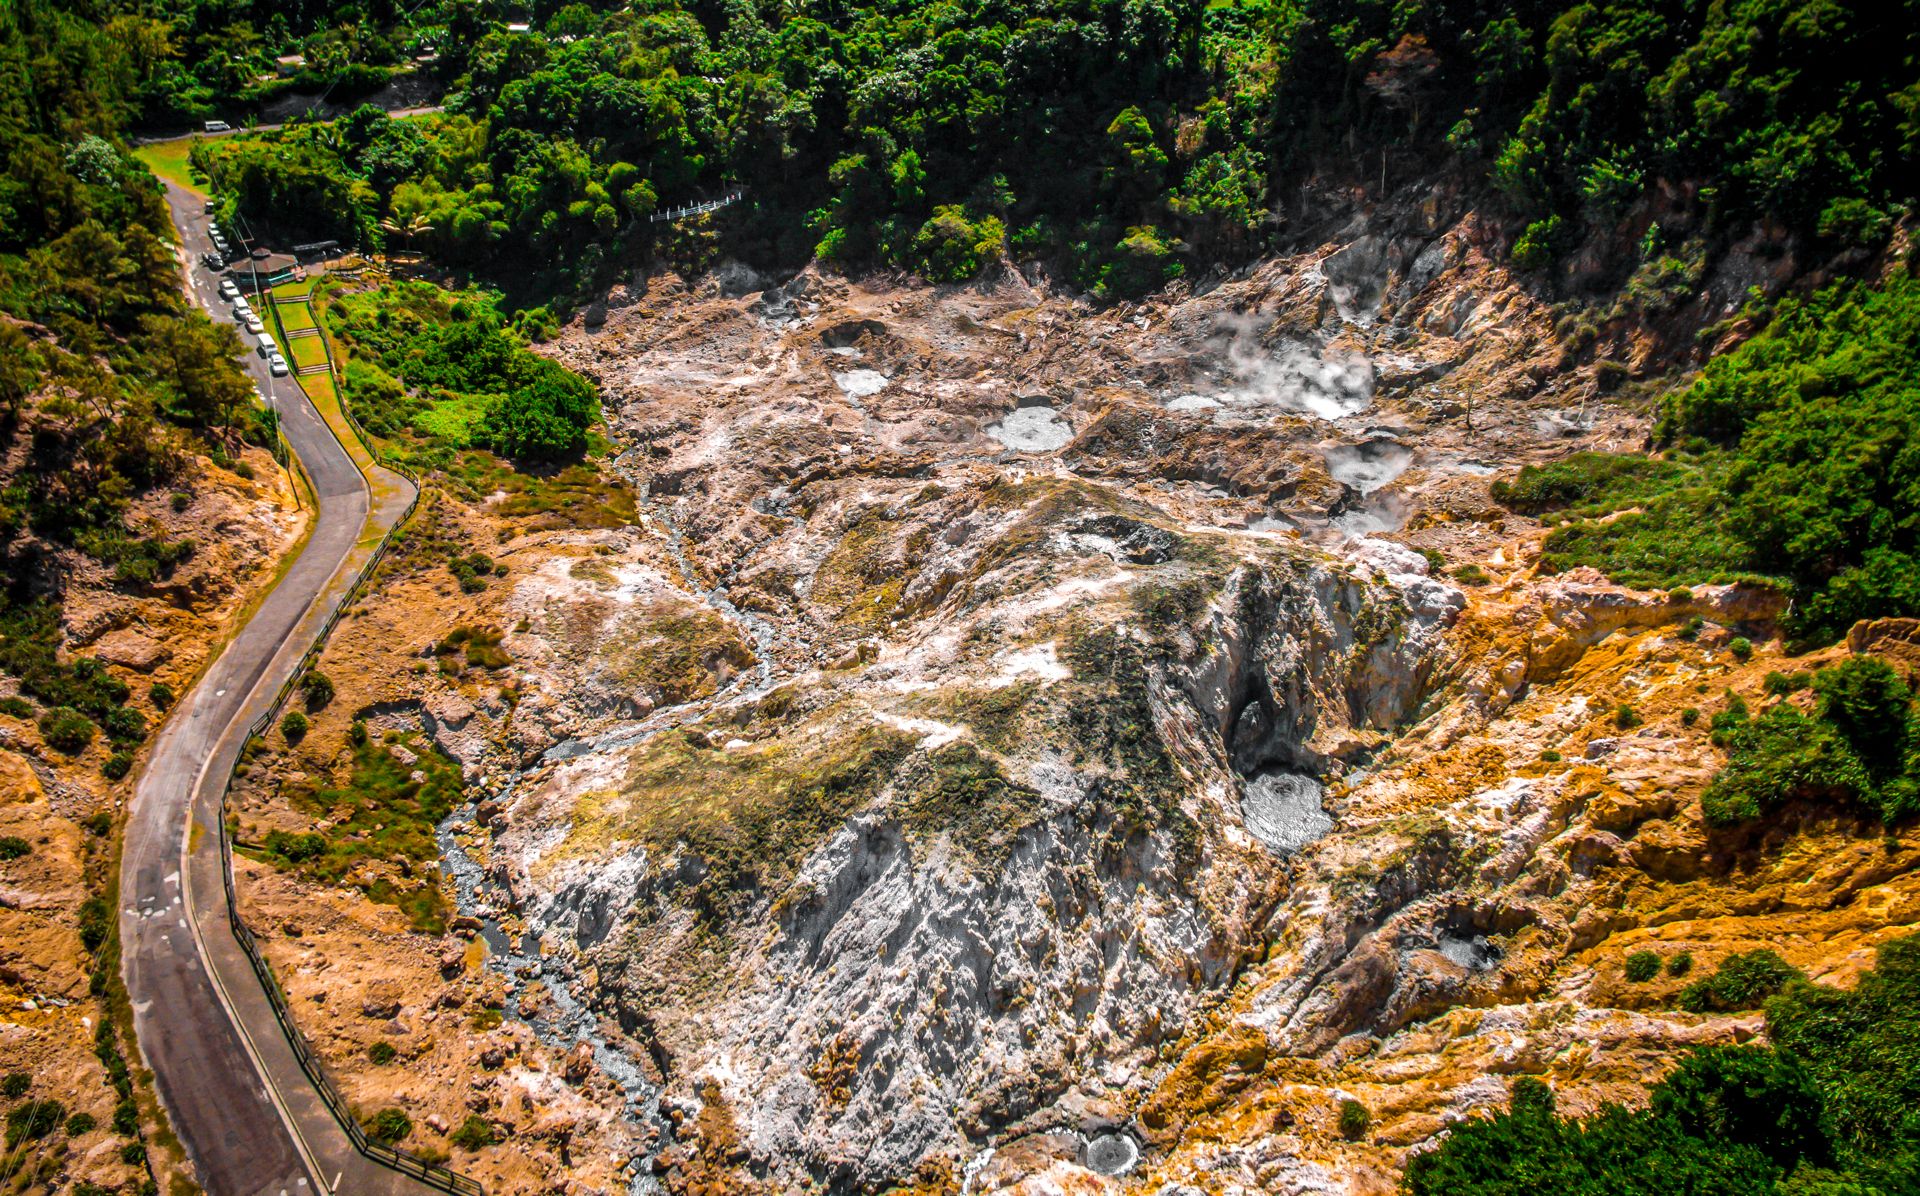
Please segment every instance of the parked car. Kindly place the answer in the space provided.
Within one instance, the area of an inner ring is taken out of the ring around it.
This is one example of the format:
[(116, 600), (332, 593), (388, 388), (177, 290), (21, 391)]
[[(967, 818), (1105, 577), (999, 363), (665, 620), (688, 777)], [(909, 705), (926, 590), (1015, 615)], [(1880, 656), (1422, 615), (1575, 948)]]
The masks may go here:
[(264, 322), (256, 315), (250, 317), (244, 321), (247, 332), (256, 336), (264, 333)]
[(209, 271), (218, 271), (224, 268), (225, 262), (223, 256), (215, 252), (210, 251), (202, 255), (202, 263)]
[(268, 361), (271, 374), (275, 376), (285, 376), (289, 372), (287, 363), (281, 354), (275, 352), (269, 356)]
[(231, 279), (225, 279), (220, 283), (219, 292), (223, 298), (231, 302), (237, 301), (239, 297), (238, 285)]
[(231, 124), (222, 120), (206, 120), (203, 125), (205, 133), (222, 133), (231, 131)]

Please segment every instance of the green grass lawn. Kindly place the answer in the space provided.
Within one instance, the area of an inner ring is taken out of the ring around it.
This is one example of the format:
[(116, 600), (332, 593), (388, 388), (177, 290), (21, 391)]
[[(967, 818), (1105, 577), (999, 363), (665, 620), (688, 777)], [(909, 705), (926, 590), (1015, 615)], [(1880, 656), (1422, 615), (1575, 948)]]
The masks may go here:
[(135, 157), (142, 162), (157, 176), (198, 194), (205, 195), (204, 185), (193, 177), (188, 161), (188, 154), (193, 142), (193, 138), (181, 138), (172, 141), (158, 142), (139, 147), (134, 151)]
[(324, 345), (318, 336), (292, 338), (287, 344), (289, 358), (297, 367), (324, 363), (327, 359)]

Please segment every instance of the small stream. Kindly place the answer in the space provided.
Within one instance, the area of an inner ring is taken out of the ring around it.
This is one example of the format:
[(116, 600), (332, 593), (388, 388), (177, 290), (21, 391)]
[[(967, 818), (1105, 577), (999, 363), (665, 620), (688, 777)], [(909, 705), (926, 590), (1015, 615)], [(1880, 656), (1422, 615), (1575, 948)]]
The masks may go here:
[(771, 688), (773, 683), (773, 650), (777, 631), (769, 621), (736, 607), (727, 597), (727, 587), (723, 584), (703, 592), (696, 573), (685, 551), (682, 532), (669, 510), (652, 500), (649, 481), (632, 475), (624, 463), (629, 449), (615, 456), (613, 464), (635, 488), (637, 510), (658, 522), (664, 532), (669, 550), (686, 590), (701, 595), (708, 605), (737, 624), (746, 627), (754, 642), (756, 651), (756, 693)]
[[(560, 1053), (571, 1052), (582, 1040), (590, 1044), (596, 1064), (624, 1094), (622, 1114), (644, 1134), (651, 1128), (653, 1147), (635, 1157), (627, 1189), (629, 1196), (657, 1196), (662, 1190), (652, 1174), (652, 1158), (667, 1140), (670, 1128), (658, 1110), (659, 1091), (629, 1056), (604, 1036), (597, 1016), (590, 1011), (566, 970), (543, 958), (540, 946), (541, 932), (548, 928), (536, 915), (527, 915), (528, 928), (516, 941), (500, 923), (500, 911), (511, 908), (511, 897), (467, 852), (460, 835), (478, 831), (473, 802), (460, 806), (435, 829), (444, 868), (453, 881), (458, 912), (477, 919), (489, 953), (484, 966), (503, 978), (509, 995), (502, 1015), (527, 1025), (541, 1042)], [(524, 1017), (519, 1010), (520, 998), (535, 985), (543, 986), (547, 999), (533, 1017)]]

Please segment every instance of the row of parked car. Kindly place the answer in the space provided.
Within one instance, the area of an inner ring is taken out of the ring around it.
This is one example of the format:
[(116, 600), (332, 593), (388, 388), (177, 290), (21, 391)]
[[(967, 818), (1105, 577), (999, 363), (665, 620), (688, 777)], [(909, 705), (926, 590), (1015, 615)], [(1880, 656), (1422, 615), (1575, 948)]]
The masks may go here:
[(266, 331), (264, 322), (232, 280), (228, 279), (220, 283), (220, 295), (230, 304), (233, 318), (247, 333), (260, 356), (267, 360), (270, 371), (274, 376), (285, 376), (290, 372), (287, 363), (270, 334)]

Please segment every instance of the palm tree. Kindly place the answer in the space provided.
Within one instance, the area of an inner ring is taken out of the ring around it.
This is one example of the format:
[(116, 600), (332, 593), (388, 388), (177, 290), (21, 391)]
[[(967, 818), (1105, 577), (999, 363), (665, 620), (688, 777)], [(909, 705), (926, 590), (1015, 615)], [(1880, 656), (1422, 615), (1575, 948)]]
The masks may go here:
[(412, 240), (419, 235), (433, 231), (433, 227), (422, 213), (415, 213), (404, 217), (391, 217), (381, 220), (379, 225), (382, 230), (411, 244)]

